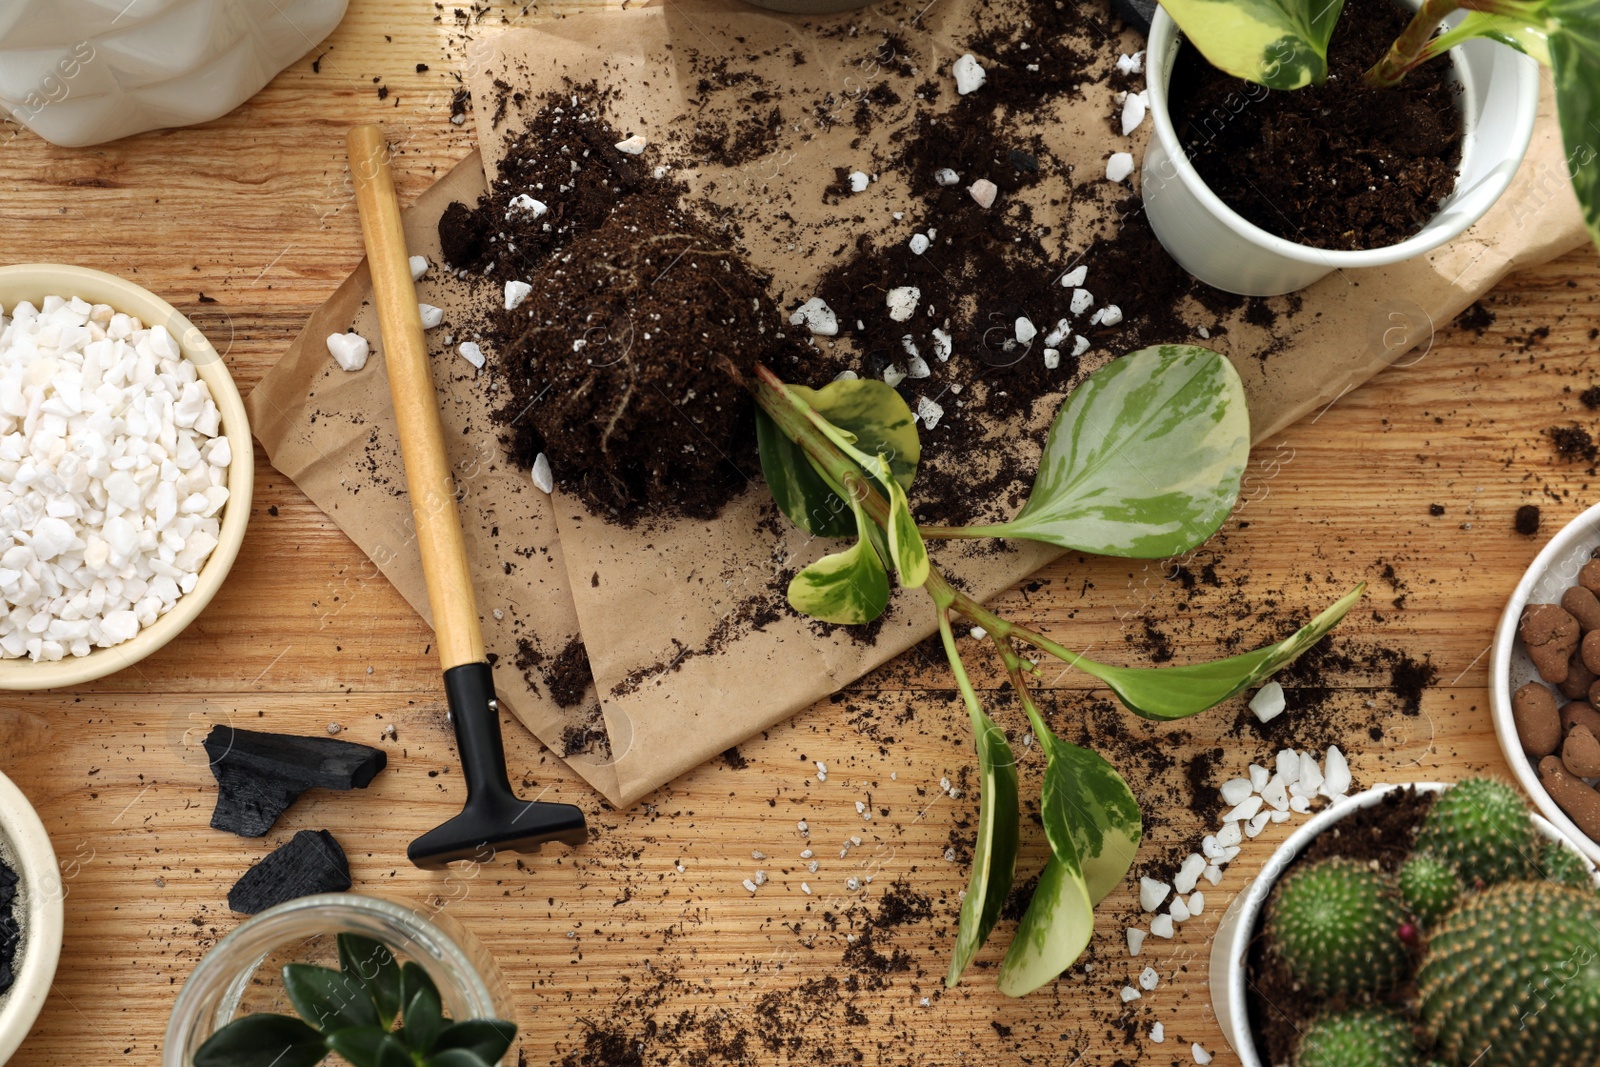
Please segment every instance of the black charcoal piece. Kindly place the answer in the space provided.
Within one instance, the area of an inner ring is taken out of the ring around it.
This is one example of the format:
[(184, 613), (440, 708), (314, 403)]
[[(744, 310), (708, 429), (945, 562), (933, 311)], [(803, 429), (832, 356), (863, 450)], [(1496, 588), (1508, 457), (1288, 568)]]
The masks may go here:
[(287, 901), (319, 893), (348, 891), (352, 885), (347, 858), (341, 847), (328, 831), (303, 830), (264, 858), (242, 876), (228, 894), (228, 903), (231, 910), (242, 914), (254, 914)]
[(386, 752), (360, 744), (323, 737), (308, 737), (243, 730), (216, 724), (203, 742), (220, 789), (210, 826), (246, 837), (265, 836), (277, 819), (302, 793), (311, 788), (340, 790), (366, 787), (387, 764)]

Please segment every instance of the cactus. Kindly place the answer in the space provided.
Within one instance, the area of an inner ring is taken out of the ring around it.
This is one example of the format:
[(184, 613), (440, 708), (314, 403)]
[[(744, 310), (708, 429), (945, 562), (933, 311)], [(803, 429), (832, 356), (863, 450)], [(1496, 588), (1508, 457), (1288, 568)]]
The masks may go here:
[(1439, 1054), (1449, 1062), (1484, 1067), (1595, 1067), (1600, 1064), (1600, 897), (1591, 891), (1536, 881), (1502, 884), (1469, 897), (1434, 930), (1418, 978), (1422, 1020), (1437, 1042)]
[(1263, 928), (1271, 950), (1277, 954), (1297, 981), (1317, 995), (1378, 993), (1394, 985), (1407, 958), (1398, 933), (1405, 920), (1404, 906), (1388, 880), (1377, 870), (1347, 859), (1333, 858), (1308, 864), (1286, 876), (1276, 888)]
[(1463, 890), (1462, 882), (1453, 866), (1429, 853), (1416, 853), (1401, 867), (1398, 877), (1398, 885), (1405, 904), (1425, 926), (1431, 926), (1446, 914), (1461, 897)]
[(1411, 1025), (1395, 1012), (1379, 1010), (1360, 1010), (1321, 1017), (1313, 1022), (1302, 1035), (1294, 1063), (1295, 1067), (1415, 1067), (1417, 1061)]
[(1559, 841), (1547, 841), (1540, 855), (1539, 866), (1546, 881), (1581, 889), (1594, 889), (1594, 884), (1590, 867), (1585, 859), (1569, 846)]
[(1417, 838), (1416, 851), (1427, 851), (1453, 866), (1469, 886), (1476, 881), (1486, 886), (1530, 875), (1529, 857), (1538, 854), (1532, 822), (1523, 800), (1510, 785), (1487, 777), (1464, 780), (1440, 795), (1426, 817)]

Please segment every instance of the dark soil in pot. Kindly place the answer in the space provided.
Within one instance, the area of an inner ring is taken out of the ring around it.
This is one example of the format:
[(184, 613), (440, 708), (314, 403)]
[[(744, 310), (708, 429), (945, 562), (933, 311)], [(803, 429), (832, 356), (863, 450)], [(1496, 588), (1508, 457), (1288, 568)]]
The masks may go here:
[(1408, 22), (1409, 15), (1387, 0), (1347, 0), (1329, 46), (1329, 75), (1324, 85), (1278, 92), (1228, 76), (1210, 65), (1193, 45), (1184, 41), (1168, 86), (1172, 120), (1186, 154), (1210, 189), (1235, 212), (1267, 232), (1305, 245), (1334, 250), (1359, 250), (1393, 245), (1417, 233), (1436, 213), (1457, 182), (1464, 132), (1448, 59), (1435, 60), (1415, 69), (1397, 88), (1373, 89), (1362, 84), (1362, 75), (1379, 59)]
[[(1247, 962), (1247, 982), (1250, 1023), (1262, 1063), (1273, 1066), (1291, 1064), (1302, 1033), (1314, 1018), (1324, 1012), (1364, 1006), (1348, 997), (1317, 997), (1301, 989), (1278, 958), (1268, 953), (1258, 921)], [(1279, 881), (1303, 865), (1334, 857), (1343, 857), (1365, 863), (1373, 862), (1392, 876), (1410, 855), (1419, 829), (1434, 801), (1434, 796), (1406, 788), (1392, 791), (1377, 804), (1356, 811), (1314, 839), (1284, 872)], [(1409, 975), (1382, 1003), (1400, 1005), (1413, 992)]]
[(14, 968), (21, 938), (20, 916), (17, 912), (16, 903), (19, 877), (0, 857), (0, 997), (9, 992), (15, 981)]

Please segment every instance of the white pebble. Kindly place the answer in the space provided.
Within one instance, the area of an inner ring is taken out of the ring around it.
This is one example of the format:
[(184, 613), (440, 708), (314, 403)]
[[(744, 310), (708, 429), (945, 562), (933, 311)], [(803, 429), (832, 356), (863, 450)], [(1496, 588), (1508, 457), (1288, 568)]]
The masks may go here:
[(1300, 814), (1308, 814), (1311, 810), (1310, 805), (1310, 801), (1307, 797), (1296, 795), (1291, 797), (1289, 803), (1291, 811)]
[(620, 152), (632, 155), (638, 155), (643, 152), (647, 144), (646, 138), (641, 135), (634, 134), (616, 143), (614, 147)]
[(1119, 184), (1130, 176), (1134, 168), (1134, 161), (1132, 155), (1126, 152), (1116, 152), (1109, 157), (1106, 164), (1106, 179)]
[(857, 193), (864, 192), (868, 187), (870, 183), (870, 176), (864, 172), (860, 171), (854, 171), (849, 174), (848, 179), (852, 193)]
[(1271, 722), (1286, 709), (1286, 699), (1281, 684), (1275, 681), (1270, 681), (1259, 689), (1249, 703), (1249, 708), (1261, 723)]
[(1223, 868), (1217, 864), (1207, 865), (1207, 867), (1203, 873), (1205, 880), (1214, 886), (1219, 885), (1223, 876)]
[(935, 172), (934, 179), (937, 185), (944, 187), (952, 186), (958, 184), (960, 180), (960, 175), (952, 169), (948, 168), (941, 168)]
[(1247, 820), (1255, 816), (1260, 810), (1263, 804), (1263, 798), (1258, 795), (1253, 795), (1223, 815), (1224, 822), (1233, 822), (1237, 820)]
[(1090, 346), (1090, 342), (1085, 336), (1077, 335), (1074, 340), (1073, 352), (1072, 353), (1075, 357), (1083, 355), (1087, 351)]
[(1184, 898), (1175, 897), (1167, 910), (1175, 923), (1181, 924), (1188, 921), (1191, 917), (1191, 913)]
[(1188, 908), (1192, 916), (1197, 916), (1203, 913), (1205, 902), (1204, 893), (1198, 890), (1191, 894), (1187, 902)]
[(544, 215), (548, 209), (544, 203), (524, 193), (512, 198), (508, 203), (507, 216), (508, 220), (522, 214), (531, 215), (532, 219), (536, 220)]
[(1085, 283), (1087, 276), (1087, 265), (1080, 265), (1073, 268), (1064, 274), (1059, 282), (1063, 288), (1075, 288), (1080, 287)]
[(425, 256), (419, 255), (409, 256), (408, 263), (411, 274), (414, 281), (421, 279), (428, 270), (430, 266), (429, 260)]
[(886, 295), (886, 303), (891, 321), (904, 322), (910, 319), (915, 311), (921, 296), (920, 289), (914, 286), (903, 286), (889, 289)]
[(912, 379), (925, 379), (931, 376), (932, 371), (928, 364), (919, 356), (912, 354), (907, 361), (907, 376)]
[(473, 342), (462, 342), (458, 347), (458, 353), (476, 368), (482, 368), (485, 364), (485, 358), (479, 345)]
[(1132, 986), (1125, 985), (1120, 992), (1120, 996), (1123, 1003), (1130, 1003), (1141, 998), (1142, 994)]
[(1164, 913), (1155, 916), (1150, 923), (1150, 934), (1163, 939), (1169, 939), (1173, 937), (1175, 930), (1174, 923), (1170, 915)]
[(442, 308), (425, 303), (418, 303), (420, 321), (424, 329), (434, 329), (443, 322), (444, 313)]
[(753, 894), (757, 892), (758, 887), (756, 883), (747, 877), (742, 883), (745, 889), (749, 892)]
[(1272, 823), (1277, 824), (1285, 822), (1290, 818), (1291, 814), (1289, 810), (1274, 810), (1267, 813)]
[(1131, 927), (1125, 929), (1129, 956), (1136, 957), (1140, 954), (1148, 933), (1143, 929)]
[(1042, 353), (1044, 366), (1051, 370), (1058, 369), (1060, 364), (1060, 353), (1058, 349), (1054, 348), (1045, 348)]
[(934, 429), (942, 418), (944, 411), (943, 407), (928, 397), (923, 396), (918, 398), (915, 414), (925, 428), (930, 430)]
[(1232, 846), (1228, 848), (1224, 858), (1226, 862), (1230, 862), (1238, 856), (1242, 850), (1242, 846)]
[(1131, 55), (1120, 54), (1116, 61), (1116, 68), (1120, 73), (1129, 74), (1143, 73), (1145, 52), (1139, 51)]
[(1154, 1043), (1163, 1043), (1165, 1037), (1164, 1028), (1164, 1024), (1158, 1021), (1152, 1025), (1149, 1034), (1150, 1040)]
[(882, 380), (891, 387), (898, 387), (907, 377), (907, 371), (897, 364), (890, 364), (883, 369)]
[(1014, 335), (1018, 343), (1026, 345), (1030, 343), (1037, 334), (1036, 326), (1026, 317), (1018, 317), (1014, 324)]
[(1143, 122), (1147, 112), (1147, 102), (1143, 93), (1129, 93), (1124, 101), (1121, 116), (1122, 133), (1126, 136), (1134, 132)]
[(535, 459), (531, 469), (531, 474), (534, 485), (541, 491), (547, 494), (552, 493), (554, 488), (553, 478), (550, 464), (547, 455), (543, 452), (539, 452)]
[(1293, 792), (1308, 799), (1317, 795), (1324, 782), (1324, 775), (1316, 759), (1308, 753), (1301, 756), (1299, 781)]
[(1099, 312), (1099, 324), (1105, 326), (1115, 326), (1123, 322), (1123, 314), (1118, 305), (1108, 304)]
[(1246, 825), (1244, 832), (1247, 838), (1253, 839), (1263, 830), (1270, 819), (1272, 812), (1268, 811), (1261, 811), (1251, 818)]
[(1242, 838), (1242, 831), (1238, 821), (1230, 821), (1225, 823), (1216, 836), (1217, 843), (1225, 850), (1228, 848), (1239, 844)]
[(1166, 899), (1171, 890), (1171, 886), (1164, 882), (1158, 881), (1143, 875), (1140, 880), (1140, 891), (1139, 898), (1142, 909), (1147, 912), (1155, 912)]
[(930, 242), (927, 236), (921, 233), (913, 234), (908, 243), (909, 249), (912, 253), (919, 256), (925, 253), (930, 246)]
[(1206, 865), (1206, 861), (1204, 857), (1196, 853), (1191, 853), (1184, 861), (1179, 871), (1173, 878), (1173, 887), (1179, 894), (1187, 894), (1193, 890), (1201, 873)]
[[(1203, 838), (1201, 852), (1209, 860), (1219, 860), (1225, 851), (1225, 847), (1219, 844), (1215, 835), (1207, 835)], [(1231, 823), (1227, 825), (1237, 826), (1237, 823)]]
[(1337, 745), (1329, 747), (1325, 761), (1324, 780), (1320, 789), (1321, 795), (1334, 799), (1347, 793), (1352, 785), (1352, 776), (1347, 760)]
[(1151, 967), (1146, 967), (1141, 973), (1138, 979), (1138, 983), (1141, 989), (1145, 991), (1152, 991), (1156, 989), (1159, 983), (1159, 974)]
[(986, 72), (971, 53), (967, 53), (955, 60), (951, 68), (959, 95), (966, 95), (980, 88), (986, 81)]
[(1202, 1067), (1211, 1063), (1212, 1059), (1212, 1054), (1206, 1051), (1197, 1041), (1191, 1044), (1191, 1054), (1194, 1062)]
[(838, 332), (838, 322), (836, 314), (821, 298), (812, 297), (789, 316), (789, 324), (798, 326), (803, 325), (815, 336), (835, 336)]
[(945, 330), (935, 327), (931, 332), (933, 339), (933, 353), (940, 362), (947, 362), (953, 352), (953, 343), (951, 335)]
[(1227, 781), (1218, 789), (1223, 800), (1231, 806), (1236, 805), (1242, 802), (1255, 791), (1249, 779), (1245, 778), (1235, 778)]
[(991, 207), (995, 202), (998, 192), (997, 186), (991, 181), (987, 179), (979, 179), (967, 187), (969, 194), (980, 207), (986, 209)]
[(528, 283), (518, 280), (508, 280), (504, 286), (504, 309), (513, 310), (520, 306), (531, 292), (532, 286)]
[(802, 892), (807, 895), (811, 895), (811, 888), (807, 882), (802, 881), (801, 886)]
[(1281, 778), (1286, 788), (1294, 784), (1299, 780), (1301, 762), (1299, 753), (1292, 749), (1285, 749), (1278, 753), (1275, 760), (1275, 765), (1278, 777)]
[(328, 335), (326, 343), (329, 353), (343, 370), (351, 372), (362, 370), (370, 352), (370, 346), (366, 339), (359, 334), (346, 332)]
[(1266, 786), (1270, 778), (1270, 772), (1263, 766), (1252, 763), (1247, 770), (1254, 791), (1258, 792)]
[(1265, 804), (1280, 812), (1288, 809), (1289, 800), (1287, 790), (1281, 776), (1275, 775), (1261, 795)]
[(1075, 289), (1070, 299), (1069, 309), (1074, 316), (1080, 315), (1093, 304), (1093, 295), (1087, 290), (1081, 287)]

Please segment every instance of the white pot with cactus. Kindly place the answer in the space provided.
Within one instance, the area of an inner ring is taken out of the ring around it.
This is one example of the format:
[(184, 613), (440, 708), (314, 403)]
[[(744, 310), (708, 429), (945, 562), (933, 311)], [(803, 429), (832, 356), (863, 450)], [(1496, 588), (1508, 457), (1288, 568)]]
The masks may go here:
[[(1278, 849), (1256, 880), (1239, 894), (1219, 924), (1210, 959), (1211, 1000), (1226, 1037), (1245, 1067), (1589, 1067), (1600, 1065), (1600, 896), (1595, 869), (1508, 784), (1482, 777), (1457, 784), (1423, 783), (1410, 788), (1431, 802), (1411, 833), (1385, 840), (1382, 858), (1342, 856), (1339, 841), (1318, 839), (1355, 830), (1358, 812), (1404, 801), (1405, 786), (1379, 786), (1335, 804), (1306, 823)], [(1270, 972), (1282, 986), (1272, 1004), (1293, 1026), (1275, 1025), (1280, 1037), (1266, 1039), (1265, 997), (1251, 985)]]

